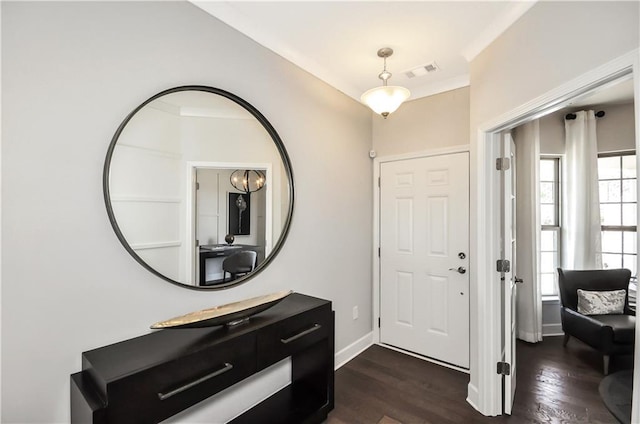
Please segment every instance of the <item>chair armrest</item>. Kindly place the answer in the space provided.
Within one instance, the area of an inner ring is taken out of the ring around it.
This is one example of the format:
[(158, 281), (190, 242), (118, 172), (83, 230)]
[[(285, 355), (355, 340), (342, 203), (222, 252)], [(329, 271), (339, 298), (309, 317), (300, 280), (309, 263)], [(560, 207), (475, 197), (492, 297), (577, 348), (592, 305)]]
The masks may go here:
[(566, 315), (572, 319), (579, 320), (580, 324), (588, 327), (592, 330), (596, 331), (604, 327), (609, 327), (601, 322), (592, 318), (588, 315), (582, 314), (569, 308), (563, 308)]
[(561, 314), (563, 331), (568, 334), (577, 338), (591, 346), (597, 349), (606, 349), (613, 344), (613, 330), (610, 326), (605, 324), (586, 315), (581, 314), (569, 308), (561, 307)]

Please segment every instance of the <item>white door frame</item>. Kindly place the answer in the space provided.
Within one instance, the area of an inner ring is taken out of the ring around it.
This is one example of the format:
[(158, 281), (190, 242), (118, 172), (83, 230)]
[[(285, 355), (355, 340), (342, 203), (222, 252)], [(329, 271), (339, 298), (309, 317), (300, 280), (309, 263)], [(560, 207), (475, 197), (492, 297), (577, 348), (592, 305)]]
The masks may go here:
[(265, 257), (269, 254), (273, 246), (273, 210), (273, 167), (271, 163), (246, 163), (224, 162), (186, 161), (186, 186), (185, 219), (186, 223), (185, 230), (186, 247), (185, 252), (186, 256), (185, 261), (187, 284), (194, 285), (196, 271), (193, 265), (196, 252), (195, 245), (195, 234), (194, 207), (195, 203), (194, 192), (192, 188), (195, 183), (195, 173), (197, 169), (254, 169), (266, 171), (266, 182), (265, 187), (266, 193), (265, 228)]
[[(447, 148), (435, 149), (408, 154), (384, 156), (375, 158), (373, 164), (373, 224), (373, 250), (372, 255), (373, 271), (373, 306), (372, 311), (373, 315), (372, 319), (373, 327), (373, 343), (380, 344), (380, 329), (378, 322), (380, 315), (380, 258), (378, 255), (378, 250), (380, 246), (380, 195), (378, 182), (380, 177), (381, 163), (437, 156), (457, 153), (470, 152), (470, 146), (467, 144)], [(456, 366), (452, 368), (458, 369)]]
[[(495, 218), (499, 213), (499, 191), (495, 183), (499, 173), (495, 171), (495, 160), (499, 155), (499, 132), (519, 125), (568, 106), (571, 100), (614, 81), (626, 75), (632, 74), (634, 79), (636, 150), (640, 151), (640, 125), (638, 115), (640, 108), (640, 70), (639, 49), (630, 52), (584, 74), (509, 112), (481, 124), (477, 131), (477, 141), (471, 148), (472, 174), (475, 166), (477, 178), (471, 186), (472, 204), (470, 275), (472, 287), (476, 285), (477, 291), (471, 290), (471, 298), (476, 310), (486, 312), (471, 318), (471, 340), (477, 342), (478, 369), (470, 369), (472, 380), (478, 381), (478, 388), (469, 383), (467, 401), (484, 415), (492, 416), (501, 414), (501, 380), (496, 371), (496, 364), (499, 360), (501, 339), (500, 297), (496, 262), (500, 253), (499, 224)], [(632, 400), (632, 422), (640, 422), (640, 390), (634, 390)], [(640, 364), (640, 329), (636, 325), (636, 338), (635, 361)], [(636, 388), (640, 387), (640, 368), (636, 367), (634, 374), (634, 384)], [(471, 343), (472, 354), (475, 346)], [(640, 159), (637, 166), (640, 170)]]

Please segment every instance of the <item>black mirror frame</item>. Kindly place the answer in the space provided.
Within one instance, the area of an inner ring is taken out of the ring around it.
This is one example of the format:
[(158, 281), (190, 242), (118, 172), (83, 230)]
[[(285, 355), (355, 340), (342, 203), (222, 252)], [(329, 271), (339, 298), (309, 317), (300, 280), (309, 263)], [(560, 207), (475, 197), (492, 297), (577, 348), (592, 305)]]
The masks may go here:
[[(109, 220), (119, 240), (129, 254), (141, 265), (153, 274), (170, 283), (186, 288), (205, 291), (226, 289), (244, 283), (258, 275), (266, 266), (270, 264), (280, 251), (288, 235), (293, 215), (294, 203), (294, 181), (292, 168), (289, 156), (280, 137), (272, 125), (258, 110), (245, 100), (227, 91), (209, 86), (193, 85), (189, 85), (171, 88), (156, 94), (145, 101), (128, 114), (116, 131), (108, 147), (103, 169), (103, 192), (105, 204)], [(212, 286), (198, 286), (186, 284), (172, 279), (162, 274), (148, 264), (131, 248), (120, 229), (115, 218), (110, 196), (109, 178), (111, 161), (116, 144), (122, 132), (129, 122), (138, 111), (151, 102), (163, 96), (181, 91), (199, 91), (212, 93), (226, 98), (241, 106), (257, 119), (270, 136), (280, 154), (289, 184), (288, 188), (289, 202), (286, 220), (279, 238), (268, 257), (250, 273), (226, 284), (220, 284)]]

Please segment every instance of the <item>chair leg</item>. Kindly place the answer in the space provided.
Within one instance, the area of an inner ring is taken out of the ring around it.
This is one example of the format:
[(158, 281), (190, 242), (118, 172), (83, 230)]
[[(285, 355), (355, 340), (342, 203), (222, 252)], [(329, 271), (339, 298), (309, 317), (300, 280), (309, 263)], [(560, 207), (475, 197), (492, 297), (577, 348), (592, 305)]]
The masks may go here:
[(604, 355), (603, 358), (604, 371), (604, 375), (608, 375), (609, 371), (610, 355)]
[(570, 338), (570, 335), (567, 333), (564, 334), (563, 347), (566, 347)]

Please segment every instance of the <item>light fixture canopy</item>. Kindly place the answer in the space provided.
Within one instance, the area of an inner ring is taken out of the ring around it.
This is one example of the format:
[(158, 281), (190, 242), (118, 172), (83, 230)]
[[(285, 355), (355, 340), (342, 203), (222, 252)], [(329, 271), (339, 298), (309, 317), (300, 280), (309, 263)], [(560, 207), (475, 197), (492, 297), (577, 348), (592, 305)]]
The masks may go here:
[(238, 190), (247, 194), (261, 190), (266, 185), (266, 176), (261, 170), (239, 170), (234, 171), (230, 176), (230, 182), (232, 186)]
[(401, 104), (410, 97), (410, 91), (404, 87), (396, 86), (388, 86), (387, 81), (391, 78), (392, 74), (386, 69), (386, 59), (393, 54), (393, 49), (386, 47), (378, 50), (377, 54), (384, 59), (384, 66), (383, 70), (378, 76), (383, 82), (383, 86), (377, 87), (369, 90), (362, 94), (361, 101), (369, 107), (376, 113), (380, 114), (386, 119), (388, 115), (398, 109)]

